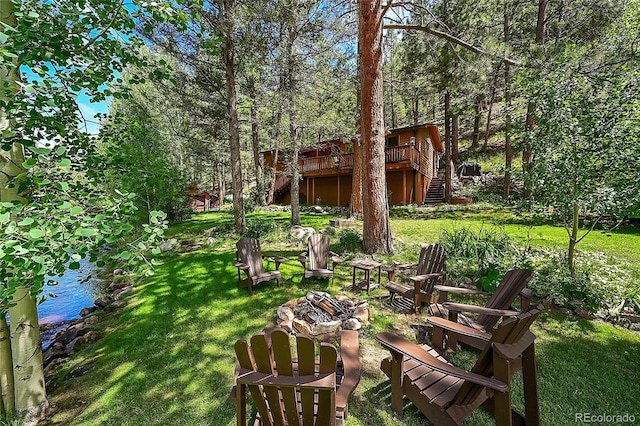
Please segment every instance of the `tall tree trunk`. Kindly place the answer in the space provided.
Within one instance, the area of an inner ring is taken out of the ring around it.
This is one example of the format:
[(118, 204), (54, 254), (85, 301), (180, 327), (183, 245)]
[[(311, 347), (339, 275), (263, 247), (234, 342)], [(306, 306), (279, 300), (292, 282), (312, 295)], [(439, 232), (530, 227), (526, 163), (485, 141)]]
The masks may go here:
[(511, 171), (513, 154), (512, 150), (511, 137), (512, 128), (511, 117), (511, 81), (510, 66), (505, 63), (505, 102), (506, 106), (505, 125), (505, 168), (503, 192), (503, 198), (506, 199), (510, 197), (511, 175)]
[(289, 10), (291, 11), (290, 18), (287, 23), (286, 36), (287, 34), (286, 81), (288, 102), (289, 130), (291, 143), (292, 157), (291, 164), (292, 176), (290, 193), (291, 195), (291, 225), (301, 225), (300, 216), (299, 189), (300, 176), (299, 173), (299, 128), (297, 123), (296, 108), (295, 110), (296, 93), (294, 43), (297, 36), (295, 17), (293, 13), (296, 8), (295, 0), (289, 3)]
[(15, 412), (15, 402), (13, 368), (10, 334), (6, 319), (6, 313), (2, 312), (0, 319), (0, 399), (0, 416), (9, 417)]
[[(484, 143), (482, 151), (484, 152), (488, 152), (488, 143), (490, 136), (491, 117), (492, 113), (493, 105), (495, 101), (496, 93), (496, 78), (494, 75), (493, 83), (491, 89), (491, 94), (488, 107), (486, 125), (484, 139)], [(495, 74), (497, 77), (497, 69)]]
[[(532, 184), (530, 180), (530, 173), (533, 167), (532, 160), (532, 152), (529, 138), (525, 138), (523, 142), (522, 163), (524, 178), (523, 198), (530, 199), (532, 192)], [(544, 45), (546, 28), (545, 29), (547, 0), (539, 0), (535, 38), (535, 44), (539, 46)], [(536, 107), (535, 102), (529, 101), (527, 105), (527, 109), (525, 123), (526, 130), (530, 132), (535, 129), (535, 120), (534, 115)]]
[[(11, 328), (9, 332), (10, 340), (4, 339), (0, 344), (0, 382), (3, 395), (2, 404), (7, 414), (17, 414), (26, 418), (38, 418), (48, 404), (44, 380), (42, 353), (36, 303), (30, 295), (30, 289), (25, 286), (20, 286), (15, 289), (11, 302), (13, 306), (9, 309)], [(17, 185), (7, 189), (7, 182), (25, 171), (22, 166), (25, 160), (24, 147), (20, 144), (14, 144), (9, 151), (0, 150), (0, 202), (8, 202), (22, 200), (17, 191)], [(0, 87), (9, 88), (13, 91), (10, 96), (15, 94), (18, 87), (19, 80), (18, 63), (9, 68), (0, 64)], [(0, 1), (0, 24), (16, 28), (15, 3), (10, 1)], [(15, 127), (15, 121), (0, 108), (0, 132), (11, 132)], [(0, 90), (0, 101), (4, 104), (7, 100), (5, 90)], [(1, 325), (6, 329), (6, 316), (3, 311)], [(6, 338), (6, 330), (1, 333)], [(13, 396), (9, 395), (13, 386)], [(5, 399), (4, 393), (8, 393)]]
[(574, 203), (572, 207), (572, 220), (568, 251), (568, 265), (572, 275), (575, 271), (575, 256), (576, 246), (578, 242), (579, 220), (579, 206)]
[(451, 146), (453, 165), (454, 163), (456, 169), (459, 164), (459, 116), (454, 114), (451, 118)]
[(383, 97), (382, 55), (382, 35), (383, 17), (381, 1), (377, 0), (370, 1), (360, 0), (360, 26), (359, 37), (361, 60), (360, 78), (362, 99), (361, 112), (361, 127), (363, 147), (363, 175), (368, 177), (363, 182), (363, 247), (366, 253), (390, 253), (392, 249), (392, 242), (389, 218), (389, 211), (385, 170), (385, 147)]
[[(506, 108), (505, 121), (505, 168), (503, 192), (503, 198), (508, 199), (510, 195), (512, 158), (513, 156), (511, 142), (511, 132), (512, 128), (511, 117), (511, 80), (510, 65), (505, 62), (505, 71), (504, 75), (505, 81), (505, 104)], [(508, 8), (508, 4), (505, 3), (504, 18), (504, 41), (507, 48), (510, 41), (510, 13)]]
[(545, 35), (545, 31), (547, 0), (538, 0), (538, 8), (536, 30), (535, 38), (535, 42), (538, 46), (544, 44)]
[(260, 153), (259, 125), (257, 114), (258, 110), (255, 78), (251, 77), (249, 80), (248, 89), (248, 94), (251, 101), (250, 116), (251, 114), (251, 132), (252, 146), (254, 161), (256, 184), (256, 203), (260, 206), (266, 205), (266, 199), (265, 186), (263, 183), (263, 168)]
[(272, 162), (272, 176), (269, 194), (269, 199), (268, 201), (270, 205), (275, 202), (275, 188), (278, 176), (277, 169), (278, 160), (279, 154), (279, 150), (277, 147), (274, 151)]
[(224, 198), (226, 194), (225, 178), (226, 172), (225, 167), (224, 160), (221, 160), (218, 164), (219, 171), (218, 182), (218, 192), (219, 202), (219, 206), (221, 209), (224, 203)]
[[(349, 218), (363, 220), (363, 159), (362, 136), (362, 122), (361, 118), (362, 108), (362, 88), (360, 79), (358, 79), (356, 90), (356, 100), (357, 104), (356, 109), (358, 116), (356, 119), (356, 138), (353, 143), (352, 148), (353, 161), (352, 176), (352, 188), (349, 207)], [(359, 37), (357, 49), (357, 68), (358, 76), (361, 76), (362, 45)], [(361, 30), (361, 18), (358, 17), (359, 33)], [(359, 7), (357, 12), (360, 13)]]
[(229, 131), (233, 201), (234, 225), (236, 233), (243, 234), (246, 229), (245, 215), (243, 197), (243, 183), (240, 148), (239, 125), (237, 107), (237, 99), (235, 77), (233, 32), (234, 28), (233, 20), (234, 8), (234, 0), (224, 0), (222, 17), (223, 27), (222, 35), (223, 39), (222, 48), (227, 84), (227, 111), (229, 118)]
[(482, 102), (479, 97), (474, 104), (474, 117), (473, 132), (471, 149), (477, 149), (479, 145), (480, 124), (481, 116), (481, 106)]
[(445, 120), (445, 135), (444, 139), (445, 161), (445, 200), (448, 204), (451, 200), (452, 192), (452, 181), (451, 176), (452, 172), (451, 165), (451, 148), (450, 103), (450, 94), (447, 90), (445, 94), (445, 110), (444, 114)]
[(349, 208), (349, 218), (363, 220), (363, 175), (362, 177), (363, 169), (363, 150), (360, 132), (358, 129), (358, 134), (356, 140), (354, 140), (352, 153), (353, 157), (352, 180), (352, 189)]
[[(301, 225), (300, 214), (299, 186), (300, 180), (299, 167), (298, 163), (299, 159), (299, 150), (296, 146), (292, 151), (292, 168), (291, 187), (290, 191), (291, 195), (291, 225)], [(295, 140), (294, 144), (297, 144), (298, 134), (298, 129), (291, 129), (292, 136)]]
[(17, 288), (13, 298), (14, 305), (9, 310), (11, 325), (11, 343), (15, 389), (15, 404), (16, 412), (27, 418), (39, 418), (48, 405), (45, 388), (43, 368), (43, 361), (37, 311), (35, 300), (31, 295), (28, 287), (23, 286)]
[[(280, 139), (281, 133), (281, 127), (283, 112), (283, 104), (281, 96), (277, 96), (278, 104), (275, 119), (275, 125), (273, 139), (277, 145), (274, 154), (272, 161), (272, 178), (269, 203), (275, 203), (275, 198), (276, 184), (278, 177), (277, 167), (279, 159), (279, 147), (282, 146)], [(279, 91), (282, 92), (284, 88), (284, 80), (282, 74), (280, 76)]]
[(413, 125), (416, 126), (419, 124), (419, 97), (417, 93), (414, 88), (413, 99)]

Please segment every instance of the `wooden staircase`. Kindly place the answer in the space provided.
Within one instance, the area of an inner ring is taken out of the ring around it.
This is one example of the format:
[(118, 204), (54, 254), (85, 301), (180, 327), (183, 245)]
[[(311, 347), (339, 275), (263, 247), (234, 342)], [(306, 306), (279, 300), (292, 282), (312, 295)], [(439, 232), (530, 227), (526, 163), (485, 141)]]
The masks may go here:
[(287, 176), (280, 176), (276, 181), (274, 189), (274, 200), (276, 200), (283, 196), (286, 192), (290, 190), (291, 184), (291, 178)]
[(433, 205), (437, 204), (444, 203), (445, 199), (445, 192), (444, 188), (445, 182), (444, 178), (433, 178), (430, 183), (425, 199), (424, 204), (427, 205)]

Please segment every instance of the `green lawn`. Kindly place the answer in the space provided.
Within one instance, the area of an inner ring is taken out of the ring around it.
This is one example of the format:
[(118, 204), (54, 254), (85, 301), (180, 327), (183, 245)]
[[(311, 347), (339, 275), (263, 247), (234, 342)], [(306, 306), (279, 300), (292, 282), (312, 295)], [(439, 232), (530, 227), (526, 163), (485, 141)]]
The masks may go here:
[[(282, 244), (284, 237), (263, 242), (263, 251), (293, 259), (282, 265), (283, 280), (279, 288), (272, 282), (257, 286), (252, 297), (236, 287), (236, 270), (232, 265), (234, 250), (232, 236), (225, 230), (232, 222), (228, 213), (207, 213), (173, 228), (171, 234), (182, 239), (186, 233), (197, 234), (216, 226), (215, 244), (194, 252), (163, 257), (155, 275), (141, 283), (130, 297), (128, 306), (115, 314), (105, 315), (99, 324), (103, 336), (95, 344), (81, 349), (59, 373), (57, 383), (49, 392), (56, 411), (49, 424), (82, 425), (225, 425), (235, 423), (234, 406), (226, 400), (232, 383), (235, 360), (233, 345), (237, 339), (248, 337), (274, 321), (277, 306), (314, 288), (336, 293), (351, 280), (351, 268), (340, 265), (334, 284), (324, 280), (302, 280), (302, 267), (294, 260), (303, 248)], [(640, 419), (640, 335), (609, 324), (592, 322), (554, 312), (545, 312), (534, 328), (538, 341), (540, 396), (543, 423), (549, 425), (573, 424), (576, 411), (598, 414), (633, 414)], [(361, 339), (362, 380), (351, 401), (348, 425), (425, 425), (424, 417), (409, 404), (402, 420), (390, 411), (390, 390), (386, 378), (379, 370), (379, 362), (386, 354), (374, 341), (373, 336), (381, 330), (393, 330), (415, 339), (413, 325), (423, 322), (423, 316), (400, 315), (386, 309), (380, 302), (385, 290), (376, 290), (370, 298), (373, 321), (363, 332)], [(490, 220), (480, 217), (460, 217), (432, 220), (392, 220), (392, 230), (407, 246), (421, 242), (435, 242), (442, 228), (460, 225), (490, 225)], [(629, 261), (640, 256), (638, 232), (617, 232), (607, 236), (597, 232), (582, 248), (606, 251)], [(563, 243), (563, 230), (543, 225), (532, 230), (532, 243), (551, 246)], [(327, 226), (327, 217), (304, 214), (304, 225), (320, 228)], [(94, 368), (82, 377), (64, 381), (64, 375), (84, 364)], [(491, 417), (479, 410), (466, 422), (470, 425), (491, 424)], [(507, 232), (524, 238), (529, 228), (516, 224), (506, 224)], [(459, 351), (455, 359), (465, 365), (473, 362), (474, 352)], [(269, 214), (270, 220), (287, 222), (288, 214)]]

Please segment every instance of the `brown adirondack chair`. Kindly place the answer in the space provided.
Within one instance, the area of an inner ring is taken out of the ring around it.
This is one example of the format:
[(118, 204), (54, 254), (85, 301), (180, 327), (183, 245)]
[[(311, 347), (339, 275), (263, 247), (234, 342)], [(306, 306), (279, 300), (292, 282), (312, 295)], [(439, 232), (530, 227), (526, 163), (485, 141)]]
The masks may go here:
[[(522, 425), (540, 425), (535, 352), (534, 346), (535, 336), (528, 330), (543, 308), (537, 307), (529, 311), (503, 321), (486, 343), (473, 368), (468, 372), (451, 364), (436, 351), (427, 345), (418, 346), (399, 336), (389, 333), (381, 333), (376, 336), (377, 341), (391, 353), (391, 357), (382, 361), (381, 368), (391, 381), (391, 407), (396, 413), (403, 415), (403, 394), (434, 424), (440, 426), (459, 425), (476, 409), (482, 405), (494, 414), (497, 426), (517, 424)], [(523, 372), (525, 416), (514, 409), (511, 400), (511, 378), (521, 368)], [(452, 323), (455, 328), (460, 325)]]
[(292, 358), (290, 335), (280, 328), (273, 327), (264, 332), (254, 335), (249, 343), (245, 340), (239, 341), (234, 345), (239, 365), (236, 372), (236, 387), (232, 393), (231, 399), (236, 403), (237, 425), (246, 425), (246, 389), (250, 393), (258, 412), (254, 425), (342, 425), (347, 416), (348, 400), (360, 381), (360, 368), (358, 334), (355, 330), (343, 331), (340, 347), (340, 359), (334, 345), (321, 343), (318, 360), (316, 359), (314, 341), (304, 336), (296, 336), (297, 358)]
[[(400, 301), (399, 305), (412, 306), (416, 313), (420, 313), (422, 302), (433, 303), (437, 300), (433, 295), (433, 288), (437, 283), (446, 284), (446, 254), (443, 247), (438, 244), (433, 244), (421, 249), (418, 265), (395, 265), (385, 270), (389, 273), (389, 283), (385, 286), (389, 291), (392, 304), (396, 301), (395, 299), (399, 297), (408, 301), (408, 303), (404, 303)], [(405, 285), (395, 281), (395, 272), (409, 269), (412, 267), (417, 267), (415, 275), (408, 277), (413, 282), (413, 286)]]
[[(243, 238), (236, 243), (237, 250), (236, 253), (236, 260), (233, 265), (237, 267), (238, 275), (238, 288), (248, 288), (249, 294), (253, 294), (253, 286), (257, 284), (275, 279), (278, 286), (281, 275), (279, 269), (280, 265), (286, 259), (276, 256), (269, 257), (274, 260), (276, 269), (275, 271), (265, 271), (263, 261), (263, 256), (261, 250), (259, 240), (251, 238)], [(241, 271), (245, 272), (246, 278), (241, 279)]]
[[(531, 295), (526, 286), (533, 276), (533, 272), (525, 269), (509, 270), (484, 307), (472, 305), (447, 302), (448, 293), (490, 295), (482, 290), (435, 285), (434, 289), (439, 291), (438, 303), (430, 305), (430, 316), (426, 320), (432, 325), (441, 324), (444, 318), (454, 322), (459, 322), (475, 329), (481, 334), (473, 336), (451, 332), (446, 345), (448, 349), (454, 349), (458, 341), (480, 349), (486, 344), (486, 336), (491, 334), (496, 324), (501, 317), (514, 316), (528, 309)], [(437, 328), (433, 328), (433, 342), (435, 347), (441, 350), (444, 337)], [(514, 310), (512, 305), (519, 294), (521, 298), (520, 311)], [(463, 312), (477, 314), (476, 320), (459, 314)], [(484, 333), (485, 337), (479, 337)]]
[[(336, 253), (330, 251), (330, 240), (328, 236), (321, 234), (313, 234), (308, 239), (308, 250), (297, 257), (304, 268), (304, 278), (317, 277), (323, 277), (333, 279), (335, 266), (343, 261)], [(331, 260), (331, 267), (329, 270), (329, 260)]]

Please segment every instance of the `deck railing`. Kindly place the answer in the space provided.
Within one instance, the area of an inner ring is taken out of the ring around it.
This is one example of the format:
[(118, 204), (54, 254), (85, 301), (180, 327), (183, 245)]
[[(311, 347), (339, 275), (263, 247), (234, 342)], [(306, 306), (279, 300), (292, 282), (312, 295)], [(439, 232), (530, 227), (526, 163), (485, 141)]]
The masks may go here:
[[(351, 169), (353, 166), (353, 153), (340, 153), (342, 154), (328, 156), (312, 157), (301, 159), (301, 169), (302, 173), (310, 173), (326, 171), (339, 171), (343, 169)], [(385, 158), (386, 164), (407, 162), (413, 168), (425, 174), (428, 162), (426, 158), (416, 147), (408, 145), (403, 146), (385, 147)]]

